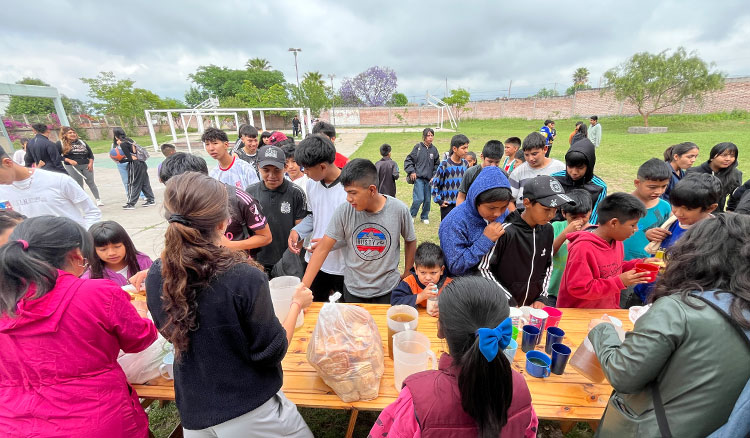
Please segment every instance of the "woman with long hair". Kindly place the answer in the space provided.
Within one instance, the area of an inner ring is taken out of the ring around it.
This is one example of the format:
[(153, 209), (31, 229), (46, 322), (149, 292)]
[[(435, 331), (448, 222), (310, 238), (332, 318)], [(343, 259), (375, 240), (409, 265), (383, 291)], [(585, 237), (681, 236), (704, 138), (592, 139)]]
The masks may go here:
[[(598, 431), (599, 435), (620, 437), (667, 436), (657, 417), (657, 411), (663, 409), (672, 437), (706, 437), (726, 422), (734, 405), (750, 376), (750, 342), (742, 332), (750, 327), (750, 217), (731, 213), (724, 213), (701, 221), (688, 230), (674, 246), (667, 250), (667, 267), (655, 285), (651, 308), (636, 321), (633, 331), (621, 343), (613, 324), (598, 320), (592, 321), (595, 325), (588, 335), (608, 380), (615, 390), (610, 400)], [(730, 313), (726, 314), (708, 303), (717, 300), (728, 300)]]
[(94, 178), (93, 166), (94, 164), (94, 155), (88, 144), (79, 137), (76, 131), (72, 128), (64, 125), (60, 130), (59, 136), (63, 166), (70, 176), (83, 188), (83, 182), (85, 181), (92, 193), (98, 206), (103, 206)]
[[(117, 168), (121, 178), (124, 187), (126, 191), (126, 195), (127, 197), (129, 192), (128, 177), (128, 162), (124, 161), (116, 162)], [(124, 136), (127, 141), (134, 144), (136, 143), (132, 138), (128, 138), (123, 128), (119, 127), (115, 127), (113, 130), (113, 141), (110, 149), (115, 149), (119, 147), (117, 140), (118, 138), (122, 138)], [(142, 192), (140, 195), (141, 200), (146, 200), (145, 196)]]
[(175, 346), (174, 372), (176, 401), (186, 437), (266, 437), (270, 436), (313, 437), (295, 406), (281, 392), (283, 376), (281, 362), (291, 341), (296, 320), (300, 312), (312, 303), (312, 292), (301, 286), (294, 293), (288, 317), (281, 325), (274, 313), (267, 278), (263, 272), (247, 263), (246, 255), (220, 246), (229, 218), (226, 185), (202, 173), (188, 172), (169, 179), (166, 185), (164, 205), (168, 225), (165, 236), (165, 250), (149, 271), (146, 281), (148, 306), (162, 335)]
[(90, 237), (82, 227), (72, 220), (64, 217), (41, 216), (25, 220), (16, 226), (8, 242), (0, 248), (0, 380), (0, 426), (3, 436), (18, 437), (37, 436), (148, 437), (148, 421), (137, 394), (128, 384), (124, 373), (116, 361), (120, 350), (130, 353), (142, 351), (157, 339), (156, 328), (150, 320), (139, 317), (126, 292), (110, 282), (101, 280), (85, 280), (78, 278), (85, 270), (91, 249)]
[(669, 202), (671, 190), (685, 175), (687, 170), (692, 167), (698, 156), (699, 152), (699, 148), (695, 143), (689, 142), (684, 142), (668, 147), (664, 153), (664, 161), (669, 164), (672, 171), (670, 181), (665, 191), (660, 197)]
[(120, 128), (114, 128), (114, 141), (121, 149), (125, 158), (122, 160), (127, 163), (128, 179), (128, 200), (123, 209), (130, 210), (134, 209), (140, 193), (145, 194), (146, 200), (142, 205), (146, 207), (155, 205), (154, 196), (147, 171), (148, 167), (145, 161), (138, 159), (136, 146), (134, 142), (126, 136), (125, 132)]
[(441, 355), (438, 370), (421, 372), (407, 377), (397, 400), (382, 411), (369, 435), (375, 437), (388, 435), (401, 437), (438, 436), (465, 437), (535, 437), (538, 421), (531, 403), (531, 396), (523, 376), (513, 369), (503, 350), (511, 340), (512, 332), (508, 301), (496, 283), (479, 276), (457, 277), (444, 288), (439, 301), (438, 337), (445, 339), (450, 353)]
[(570, 146), (575, 143), (581, 139), (587, 138), (587, 133), (588, 129), (586, 123), (582, 121), (576, 122), (574, 131), (570, 134), (569, 141)]
[(726, 197), (742, 184), (742, 172), (737, 168), (738, 164), (738, 148), (734, 143), (728, 142), (723, 142), (717, 144), (711, 149), (708, 160), (699, 166), (688, 169), (687, 173), (706, 173), (718, 177), (722, 184), (722, 195), (719, 202), (719, 206), (715, 212), (723, 212), (725, 209)]

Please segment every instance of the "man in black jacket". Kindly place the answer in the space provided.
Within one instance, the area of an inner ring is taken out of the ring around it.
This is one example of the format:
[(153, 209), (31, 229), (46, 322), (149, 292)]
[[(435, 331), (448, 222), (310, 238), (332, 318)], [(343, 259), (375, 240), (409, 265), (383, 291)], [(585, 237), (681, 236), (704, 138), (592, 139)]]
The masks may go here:
[(423, 141), (415, 145), (412, 151), (406, 158), (404, 164), (404, 169), (407, 175), (407, 182), (414, 184), (413, 193), (413, 202), (411, 206), (410, 211), (413, 221), (415, 220), (421, 204), (422, 210), (421, 219), (424, 224), (429, 224), (429, 215), (431, 199), (430, 190), (430, 181), (434, 175), (439, 165), (440, 161), (438, 150), (433, 144), (434, 134), (434, 130), (426, 127), (423, 131)]
[(68, 174), (62, 164), (61, 152), (58, 146), (48, 139), (49, 132), (47, 126), (42, 123), (36, 123), (32, 125), (32, 130), (37, 135), (28, 142), (26, 150), (27, 152), (24, 159), (24, 163), (26, 167), (31, 167), (33, 163), (45, 170)]

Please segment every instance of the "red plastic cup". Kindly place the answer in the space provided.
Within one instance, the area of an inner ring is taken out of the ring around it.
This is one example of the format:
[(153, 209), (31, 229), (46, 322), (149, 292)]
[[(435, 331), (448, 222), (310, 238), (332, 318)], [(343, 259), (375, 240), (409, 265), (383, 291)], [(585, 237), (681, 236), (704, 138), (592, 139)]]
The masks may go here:
[(654, 264), (648, 263), (639, 263), (635, 265), (636, 272), (641, 273), (646, 272), (650, 274), (648, 278), (648, 282), (653, 282), (655, 281), (660, 268), (660, 266)]
[(554, 307), (549, 307), (549, 306), (542, 309), (549, 314), (545, 328), (552, 327), (559, 327), (559, 323), (562, 317), (562, 311)]

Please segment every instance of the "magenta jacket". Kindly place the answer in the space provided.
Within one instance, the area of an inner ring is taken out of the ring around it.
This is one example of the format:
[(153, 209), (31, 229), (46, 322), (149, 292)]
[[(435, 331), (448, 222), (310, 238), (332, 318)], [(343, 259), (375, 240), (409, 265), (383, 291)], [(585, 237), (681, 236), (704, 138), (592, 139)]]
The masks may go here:
[(157, 331), (152, 321), (140, 317), (131, 303), (127, 293), (108, 280), (83, 280), (60, 270), (55, 287), (41, 298), (33, 299), (34, 286), (18, 304), (16, 317), (0, 316), (0, 430), (4, 437), (148, 437), (148, 420), (135, 391), (127, 384), (125, 375), (116, 360), (121, 349), (128, 353), (141, 352), (157, 339)]
[[(115, 271), (105, 268), (103, 271), (103, 278), (111, 280), (121, 287), (127, 285), (130, 277), (137, 273), (129, 273), (128, 279), (119, 274)], [(136, 257), (140, 270), (149, 269), (153, 262), (149, 256), (138, 251)], [(87, 270), (80, 278), (86, 279), (90, 278), (91, 271)]]

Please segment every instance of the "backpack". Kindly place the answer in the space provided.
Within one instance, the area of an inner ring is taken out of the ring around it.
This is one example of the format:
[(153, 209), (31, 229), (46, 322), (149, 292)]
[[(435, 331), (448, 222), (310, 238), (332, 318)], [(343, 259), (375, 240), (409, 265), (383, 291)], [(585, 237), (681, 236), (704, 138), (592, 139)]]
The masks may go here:
[[(726, 423), (710, 434), (707, 438), (750, 438), (750, 432), (750, 386), (750, 379), (740, 394)], [(743, 329), (731, 318), (730, 307), (733, 295), (730, 293), (712, 290), (710, 291), (695, 291), (690, 294), (696, 297), (715, 309), (727, 319), (733, 327), (742, 333), (746, 339), (748, 348), (750, 348), (750, 329)], [(663, 438), (671, 438), (672, 436), (667, 420), (661, 396), (657, 385), (652, 385), (652, 391), (655, 413), (660, 432)], [(745, 311), (744, 316), (750, 320), (750, 312)]]
[(145, 162), (149, 157), (150, 159), (150, 155), (146, 149), (141, 146), (137, 144), (133, 143), (134, 148), (135, 146), (136, 152), (136, 157), (139, 161), (143, 161)]

